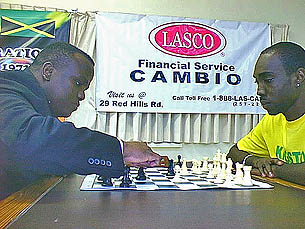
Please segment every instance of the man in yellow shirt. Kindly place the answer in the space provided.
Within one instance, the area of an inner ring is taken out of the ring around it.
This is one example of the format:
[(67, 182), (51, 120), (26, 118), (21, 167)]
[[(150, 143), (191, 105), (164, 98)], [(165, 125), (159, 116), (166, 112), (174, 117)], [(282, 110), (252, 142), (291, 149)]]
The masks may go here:
[(254, 73), (254, 77), (257, 84), (257, 93), (264, 109), (268, 112), (256, 127), (247, 135), (231, 148), (228, 155), (233, 161), (253, 166), (252, 174), (271, 177), (278, 177), (293, 182), (305, 185), (305, 82), (305, 50), (300, 46), (291, 42), (280, 42), (264, 50), (260, 55), (255, 66)]

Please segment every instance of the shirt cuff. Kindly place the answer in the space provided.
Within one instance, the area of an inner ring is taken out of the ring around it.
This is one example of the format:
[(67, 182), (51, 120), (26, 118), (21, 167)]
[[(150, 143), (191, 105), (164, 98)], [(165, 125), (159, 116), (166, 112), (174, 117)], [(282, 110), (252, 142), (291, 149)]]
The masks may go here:
[(121, 139), (117, 138), (120, 144), (121, 150), (122, 155), (123, 155), (124, 149), (124, 143)]

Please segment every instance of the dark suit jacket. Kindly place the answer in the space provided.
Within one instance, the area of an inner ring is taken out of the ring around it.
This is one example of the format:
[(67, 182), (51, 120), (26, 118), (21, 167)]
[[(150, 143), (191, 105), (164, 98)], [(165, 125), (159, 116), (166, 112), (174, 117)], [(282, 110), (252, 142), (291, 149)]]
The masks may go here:
[(41, 176), (50, 174), (57, 175), (61, 175), (75, 173), (84, 175), (94, 173), (113, 177), (120, 176), (123, 172), (124, 167), (120, 142), (114, 137), (86, 128), (76, 128), (71, 122), (60, 122), (57, 118), (52, 116), (44, 91), (29, 70), (22, 71), (2, 72), (0, 74), (0, 182), (8, 182), (13, 179), (35, 180)]

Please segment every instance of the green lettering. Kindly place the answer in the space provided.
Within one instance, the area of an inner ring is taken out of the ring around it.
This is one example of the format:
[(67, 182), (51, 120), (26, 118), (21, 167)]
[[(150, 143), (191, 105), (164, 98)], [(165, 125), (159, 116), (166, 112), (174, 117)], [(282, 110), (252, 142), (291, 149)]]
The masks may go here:
[(287, 152), (287, 160), (288, 158), (287, 163), (289, 164), (293, 163), (292, 154), (291, 152)]
[(295, 158), (295, 163), (300, 163), (299, 156), (300, 158), (300, 152), (292, 152), (292, 153)]
[(300, 163), (304, 163), (305, 161), (305, 154), (302, 150), (301, 154), (302, 156), (300, 160)]
[(286, 162), (287, 162), (287, 158), (286, 151), (284, 151), (282, 156), (282, 160)]
[(282, 156), (281, 150), (282, 152), (283, 147), (277, 146), (276, 151), (276, 157), (279, 159), (284, 159)]

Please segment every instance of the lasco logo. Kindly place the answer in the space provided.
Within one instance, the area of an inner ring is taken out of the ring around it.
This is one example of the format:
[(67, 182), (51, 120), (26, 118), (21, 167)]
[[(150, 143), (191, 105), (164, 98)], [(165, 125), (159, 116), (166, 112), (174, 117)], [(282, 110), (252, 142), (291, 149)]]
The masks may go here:
[(172, 22), (157, 27), (152, 30), (149, 35), (149, 39), (152, 45), (157, 49), (167, 54), (180, 57), (194, 58), (198, 58), (203, 57), (214, 55), (220, 52), (225, 48), (226, 44), (226, 40), (223, 34), (214, 28), (199, 23), (189, 22)]

